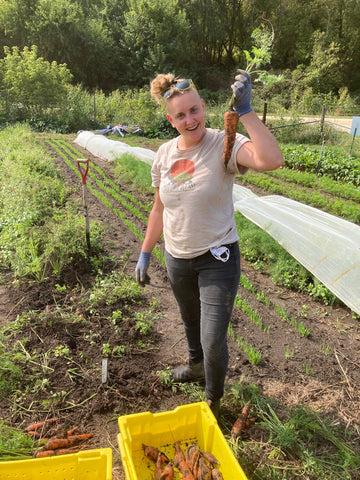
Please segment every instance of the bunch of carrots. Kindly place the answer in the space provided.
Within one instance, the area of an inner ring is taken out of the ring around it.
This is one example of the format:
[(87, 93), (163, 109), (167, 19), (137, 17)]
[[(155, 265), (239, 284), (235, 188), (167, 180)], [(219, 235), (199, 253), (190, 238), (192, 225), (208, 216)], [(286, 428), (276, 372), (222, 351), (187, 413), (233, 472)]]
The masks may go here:
[(76, 433), (79, 427), (75, 427), (69, 430), (62, 430), (56, 427), (57, 420), (54, 417), (40, 422), (28, 425), (25, 429), (28, 435), (41, 442), (42, 447), (36, 451), (35, 458), (41, 458), (74, 453), (87, 448), (84, 444), (85, 441), (93, 437), (94, 434), (90, 433), (80, 434)]
[(237, 437), (241, 437), (245, 430), (249, 428), (256, 420), (257, 419), (253, 417), (249, 418), (251, 403), (252, 402), (248, 401), (243, 408), (241, 413), (233, 425), (231, 431), (231, 435), (233, 439), (236, 439)]
[(174, 442), (174, 456), (172, 461), (162, 452), (156, 447), (143, 445), (144, 453), (148, 459), (155, 463), (154, 480), (174, 480), (174, 470), (172, 464), (181, 472), (182, 480), (223, 480), (223, 476), (217, 467), (220, 464), (213, 454), (201, 451), (195, 443), (190, 444), (186, 449), (185, 454), (182, 450), (179, 442)]

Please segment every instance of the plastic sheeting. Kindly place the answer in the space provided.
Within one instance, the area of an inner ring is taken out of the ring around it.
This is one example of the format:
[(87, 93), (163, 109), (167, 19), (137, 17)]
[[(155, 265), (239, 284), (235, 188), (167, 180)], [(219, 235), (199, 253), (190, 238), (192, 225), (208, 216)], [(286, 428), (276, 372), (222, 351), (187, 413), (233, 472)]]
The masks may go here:
[[(234, 184), (233, 196), (234, 208), (254, 223), (267, 232), (322, 283), (349, 307), (353, 311), (360, 315), (360, 227), (352, 223), (287, 198), (275, 195), (259, 197), (248, 189)], [(122, 142), (110, 140), (102, 135), (96, 135), (92, 132), (84, 131), (79, 133), (74, 142), (95, 155), (110, 161), (120, 156), (124, 153), (131, 153), (141, 160), (152, 165), (155, 153), (150, 150), (138, 147), (132, 147)]]
[(352, 223), (295, 201), (276, 195), (261, 197), (256, 196), (248, 189), (235, 185), (233, 194), (234, 208), (271, 235), (281, 245), (308, 270), (352, 310), (360, 315), (360, 227)]
[(80, 131), (74, 142), (87, 150), (94, 155), (99, 157), (105, 160), (112, 161), (126, 153), (132, 154), (141, 160), (151, 165), (152, 165), (155, 154), (156, 153), (151, 150), (139, 147), (133, 147), (119, 141), (108, 139), (103, 135), (99, 135), (89, 131)]

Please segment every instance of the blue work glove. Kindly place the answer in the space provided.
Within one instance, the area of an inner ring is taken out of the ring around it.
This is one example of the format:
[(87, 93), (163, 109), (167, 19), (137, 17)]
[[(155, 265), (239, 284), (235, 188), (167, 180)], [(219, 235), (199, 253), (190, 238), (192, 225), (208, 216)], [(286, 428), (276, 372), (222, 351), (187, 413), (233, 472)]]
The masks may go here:
[(149, 266), (151, 253), (149, 252), (145, 252), (141, 251), (136, 267), (136, 281), (140, 284), (138, 285), (144, 286), (145, 284), (150, 282), (150, 277), (148, 276), (147, 271)]
[(232, 106), (233, 110), (237, 112), (239, 116), (243, 115), (251, 111), (252, 109), (250, 105), (251, 97), (251, 91), (252, 89), (251, 84), (251, 80), (250, 76), (246, 71), (239, 69), (238, 74), (235, 78), (235, 82), (231, 87), (233, 91), (235, 98)]

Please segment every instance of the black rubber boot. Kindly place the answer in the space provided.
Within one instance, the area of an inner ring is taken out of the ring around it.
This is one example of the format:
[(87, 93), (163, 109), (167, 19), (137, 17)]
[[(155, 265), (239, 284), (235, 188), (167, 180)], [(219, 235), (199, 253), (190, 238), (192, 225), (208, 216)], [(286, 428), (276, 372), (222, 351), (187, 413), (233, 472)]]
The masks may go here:
[(200, 363), (195, 363), (189, 362), (189, 364), (182, 366), (176, 368), (171, 371), (171, 377), (174, 381), (178, 383), (191, 382), (203, 382), (205, 379), (204, 365), (203, 361), (199, 362)]
[(206, 401), (210, 408), (213, 414), (217, 421), (219, 421), (220, 417), (220, 399), (215, 401), (210, 400), (206, 400)]

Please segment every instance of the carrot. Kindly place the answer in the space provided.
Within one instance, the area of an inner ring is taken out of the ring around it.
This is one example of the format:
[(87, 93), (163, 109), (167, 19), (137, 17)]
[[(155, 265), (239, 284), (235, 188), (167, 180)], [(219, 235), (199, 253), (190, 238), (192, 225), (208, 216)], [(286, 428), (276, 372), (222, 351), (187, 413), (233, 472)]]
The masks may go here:
[(162, 463), (169, 463), (169, 458), (162, 452), (160, 452), (158, 448), (151, 446), (147, 446), (143, 444), (142, 446), (144, 450), (144, 453), (146, 457), (156, 463), (159, 453), (161, 454), (161, 459)]
[(212, 454), (207, 452), (201, 452), (201, 453), (203, 456), (209, 463), (214, 465), (219, 464), (219, 462), (216, 457)]
[(36, 431), (27, 431), (27, 434), (34, 437), (35, 438), (40, 438), (40, 433)]
[(208, 465), (204, 457), (200, 457), (199, 462), (199, 466), (197, 475), (197, 479), (202, 480), (211, 480), (211, 469)]
[(223, 480), (223, 476), (221, 472), (217, 469), (212, 469), (211, 474), (211, 476), (212, 480)]
[(232, 426), (231, 435), (234, 438), (241, 436), (246, 427), (246, 422), (247, 422), (250, 409), (250, 401), (248, 401), (245, 406), (244, 406), (241, 414)]
[(167, 464), (164, 469), (160, 477), (160, 480), (173, 480), (174, 478), (174, 471), (171, 465), (169, 464)]
[(81, 446), (83, 447), (77, 446), (79, 447), (62, 448), (54, 450), (48, 449), (50, 450), (46, 450), (38, 451), (35, 456), (37, 458), (43, 458), (55, 456), (59, 455), (63, 455), (67, 454), (76, 453), (86, 448), (86, 446)]
[(79, 427), (77, 426), (67, 431), (66, 434), (67, 437), (74, 435), (74, 432), (78, 430)]
[(88, 433), (86, 434), (77, 434), (68, 436), (67, 438), (71, 440), (80, 441), (80, 442), (84, 440), (92, 438), (95, 435), (92, 433)]
[(198, 456), (195, 463), (192, 471), (194, 478), (195, 479), (199, 478), (198, 477), (199, 467), (199, 459), (200, 457)]
[(160, 480), (162, 473), (162, 465), (161, 456), (161, 452), (159, 451), (156, 462), (155, 467), (155, 473), (154, 471), (155, 476), (155, 480)]
[(237, 126), (239, 117), (237, 113), (230, 108), (224, 113), (224, 127), (225, 135), (224, 139), (223, 156), (223, 160), (226, 168), (230, 159), (233, 147), (235, 142)]
[(179, 442), (175, 442), (174, 447), (175, 449), (174, 464), (180, 471), (182, 475), (182, 480), (195, 480), (195, 479), (189, 468), (188, 464), (186, 462), (184, 454), (181, 449)]
[(200, 454), (200, 450), (198, 448), (195, 444), (190, 444), (187, 448), (185, 454), (185, 458), (187, 465), (188, 463), (189, 468), (194, 475), (194, 466), (195, 466)]
[(53, 438), (51, 439), (46, 443), (44, 448), (47, 450), (53, 450), (71, 447), (76, 445), (80, 443), (84, 440), (91, 438), (94, 435), (90, 433), (91, 434), (85, 434), (73, 435), (66, 438)]
[(26, 427), (25, 429), (27, 432), (32, 431), (37, 431), (44, 427), (54, 424), (56, 422), (56, 418), (51, 418), (40, 422), (31, 424)]

